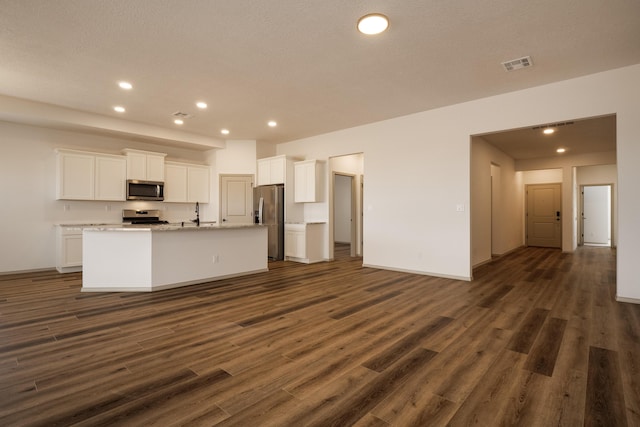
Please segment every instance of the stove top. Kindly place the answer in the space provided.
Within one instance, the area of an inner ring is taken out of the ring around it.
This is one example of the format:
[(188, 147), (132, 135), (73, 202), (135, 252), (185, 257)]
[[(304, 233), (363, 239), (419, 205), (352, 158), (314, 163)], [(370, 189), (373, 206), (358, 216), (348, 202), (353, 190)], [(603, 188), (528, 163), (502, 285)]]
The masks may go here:
[(132, 210), (124, 209), (122, 215), (122, 219), (123, 223), (138, 224), (168, 224), (168, 221), (160, 220), (160, 210)]

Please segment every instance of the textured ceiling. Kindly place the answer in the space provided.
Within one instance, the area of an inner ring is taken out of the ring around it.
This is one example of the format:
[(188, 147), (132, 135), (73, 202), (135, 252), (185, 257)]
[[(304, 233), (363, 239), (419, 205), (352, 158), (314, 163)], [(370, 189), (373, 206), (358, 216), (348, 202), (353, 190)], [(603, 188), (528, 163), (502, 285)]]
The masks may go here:
[[(171, 114), (179, 110), (193, 115), (182, 127), (183, 131), (220, 138), (220, 128), (230, 128), (229, 138), (283, 142), (434, 108), (625, 66), (640, 63), (640, 2), (636, 0), (518, 0), (396, 1), (197, 0), (0, 0), (0, 94), (32, 100), (174, 129)], [(354, 29), (359, 16), (378, 11), (390, 17), (390, 30), (377, 37), (361, 35)], [(500, 62), (528, 55), (532, 57), (535, 66), (507, 74)], [(134, 83), (133, 91), (124, 92), (115, 85), (119, 79)], [(194, 102), (202, 99), (210, 105), (206, 111), (197, 111)], [(112, 110), (113, 105), (124, 105), (128, 111), (121, 117)], [(265, 123), (274, 118), (280, 125), (272, 130)]]

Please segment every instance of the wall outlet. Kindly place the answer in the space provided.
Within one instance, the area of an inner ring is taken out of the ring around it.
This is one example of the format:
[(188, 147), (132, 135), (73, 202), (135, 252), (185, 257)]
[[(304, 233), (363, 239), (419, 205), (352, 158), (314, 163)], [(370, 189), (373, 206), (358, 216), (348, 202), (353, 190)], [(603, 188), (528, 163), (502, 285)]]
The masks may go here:
[(70, 210), (70, 206), (69, 204), (65, 204), (64, 207), (64, 211), (68, 211)]
[(456, 211), (458, 212), (462, 212), (466, 209), (465, 208), (464, 204), (457, 204), (456, 207)]

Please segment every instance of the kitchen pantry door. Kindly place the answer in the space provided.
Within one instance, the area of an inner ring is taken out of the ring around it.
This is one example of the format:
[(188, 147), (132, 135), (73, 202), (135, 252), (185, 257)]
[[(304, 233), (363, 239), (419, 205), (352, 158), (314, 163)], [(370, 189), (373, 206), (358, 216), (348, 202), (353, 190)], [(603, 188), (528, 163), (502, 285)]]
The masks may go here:
[(220, 175), (220, 223), (242, 224), (254, 222), (253, 207), (253, 175)]
[(561, 183), (552, 184), (526, 185), (527, 204), (526, 217), (527, 231), (526, 245), (530, 246), (562, 248), (561, 199)]

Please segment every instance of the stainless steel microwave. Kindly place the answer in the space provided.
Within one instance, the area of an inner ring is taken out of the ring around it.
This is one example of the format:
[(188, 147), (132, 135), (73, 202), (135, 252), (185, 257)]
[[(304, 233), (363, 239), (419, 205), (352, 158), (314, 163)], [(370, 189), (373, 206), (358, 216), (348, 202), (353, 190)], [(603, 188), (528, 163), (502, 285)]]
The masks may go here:
[(126, 188), (127, 190), (127, 200), (138, 200), (161, 201), (164, 199), (164, 183), (162, 182), (149, 181), (133, 180), (127, 180)]

